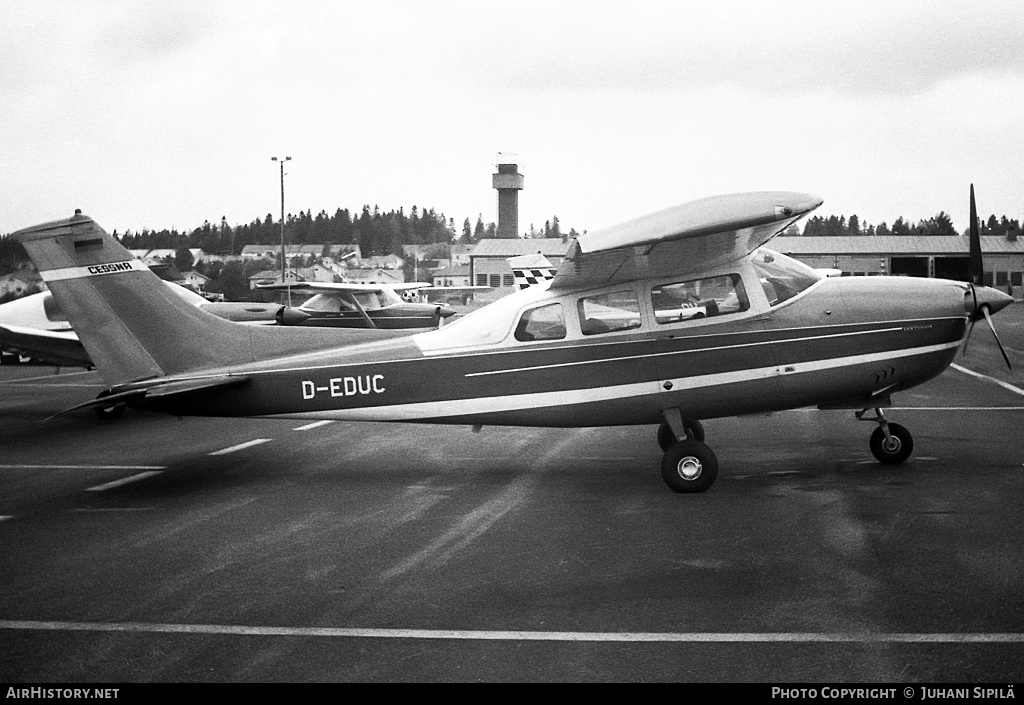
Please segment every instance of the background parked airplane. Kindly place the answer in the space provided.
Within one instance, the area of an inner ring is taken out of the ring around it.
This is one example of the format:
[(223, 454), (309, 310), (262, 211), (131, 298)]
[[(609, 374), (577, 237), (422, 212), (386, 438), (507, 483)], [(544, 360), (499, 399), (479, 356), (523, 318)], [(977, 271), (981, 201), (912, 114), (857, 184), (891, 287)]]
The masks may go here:
[[(91, 366), (92, 362), (68, 319), (49, 290), (14, 300), (0, 305), (0, 349), (12, 357), (16, 354), (27, 356), (38, 362), (72, 366)], [(278, 303), (246, 302), (211, 302), (187, 288), (164, 280), (169, 290), (178, 297), (199, 309), (220, 318), (239, 323), (255, 325), (317, 325), (315, 317), (309, 317), (313, 322), (305, 322), (307, 315)]]
[[(38, 361), (61, 365), (90, 366), (91, 362), (66, 316), (49, 291), (44, 291), (17, 299), (0, 305), (0, 346), (4, 351), (20, 353)], [(164, 281), (169, 290), (192, 305), (222, 318), (242, 323), (273, 324), (282, 307), (278, 304), (231, 302), (211, 302), (187, 288)]]
[(414, 292), (432, 286), (420, 282), (388, 285), (375, 285), (348, 283), (307, 282), (264, 284), (258, 288), (268, 290), (306, 293), (313, 292), (313, 296), (297, 307), (286, 307), (278, 314), (277, 323), (284, 325), (319, 326), (354, 328), (402, 329), (409, 328), (436, 328), (447, 318), (456, 314), (453, 309), (443, 304), (432, 304), (407, 301), (398, 292)]

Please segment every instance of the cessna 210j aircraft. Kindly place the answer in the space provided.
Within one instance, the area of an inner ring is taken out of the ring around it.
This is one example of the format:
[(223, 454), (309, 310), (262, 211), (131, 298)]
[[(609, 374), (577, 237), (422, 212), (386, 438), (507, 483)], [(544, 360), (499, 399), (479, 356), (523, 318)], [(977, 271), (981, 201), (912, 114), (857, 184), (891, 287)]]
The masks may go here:
[(76, 407), (112, 411), (126, 406), (178, 415), (261, 417), (569, 427), (659, 424), (663, 478), (674, 492), (701, 492), (711, 486), (719, 470), (715, 454), (703, 441), (702, 419), (813, 406), (875, 410), (871, 450), (882, 463), (901, 463), (913, 452), (910, 432), (882, 415), (891, 395), (937, 376), (952, 362), (970, 324), (1004, 307), (1012, 299), (994, 289), (958, 281), (887, 277), (824, 278), (803, 264), (762, 247), (770, 239), (823, 202), (815, 196), (786, 192), (756, 192), (700, 199), (577, 238), (552, 280), (511, 294), (441, 329), (396, 339), (344, 346), (339, 330), (242, 326), (210, 316), (170, 295), (149, 271), (88, 217), (80, 215), (15, 232), (70, 319), (109, 389), (94, 400)]

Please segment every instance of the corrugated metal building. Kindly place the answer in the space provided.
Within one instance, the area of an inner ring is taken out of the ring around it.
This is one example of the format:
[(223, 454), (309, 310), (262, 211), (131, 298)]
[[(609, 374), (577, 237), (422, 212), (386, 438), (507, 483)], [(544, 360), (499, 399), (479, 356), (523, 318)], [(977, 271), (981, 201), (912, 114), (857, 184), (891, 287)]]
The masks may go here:
[[(800, 260), (814, 267), (841, 269), (844, 275), (901, 275), (948, 278), (965, 280), (969, 278), (969, 242), (966, 236), (914, 236), (896, 237), (862, 236), (840, 237), (814, 236), (780, 236), (768, 242), (767, 247)], [(999, 287), (1012, 286), (1019, 289), (1024, 283), (1024, 240), (1008, 240), (1002, 237), (983, 236), (981, 242), (986, 274), (986, 284)]]

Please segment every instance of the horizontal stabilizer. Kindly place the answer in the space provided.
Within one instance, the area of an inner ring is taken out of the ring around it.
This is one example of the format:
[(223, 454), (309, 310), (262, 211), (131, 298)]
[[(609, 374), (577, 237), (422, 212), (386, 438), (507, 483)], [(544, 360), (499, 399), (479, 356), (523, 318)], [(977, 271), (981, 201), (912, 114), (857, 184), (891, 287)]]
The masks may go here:
[(202, 377), (190, 379), (157, 380), (112, 394), (108, 394), (63, 410), (53, 416), (60, 415), (82, 409), (98, 407), (107, 407), (120, 403), (126, 403), (147, 398), (168, 398), (216, 388), (227, 389), (240, 386), (248, 382), (249, 378), (243, 375), (221, 375), (210, 377)]

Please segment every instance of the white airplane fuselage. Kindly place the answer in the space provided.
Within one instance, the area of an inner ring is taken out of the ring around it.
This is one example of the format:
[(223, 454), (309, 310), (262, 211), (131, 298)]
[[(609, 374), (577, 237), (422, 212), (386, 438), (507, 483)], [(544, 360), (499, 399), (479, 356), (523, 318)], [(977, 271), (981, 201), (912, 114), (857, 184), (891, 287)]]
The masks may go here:
[[(140, 407), (173, 413), (232, 415), (245, 408), (246, 415), (298, 418), (576, 427), (659, 423), (664, 409), (679, 408), (684, 417), (704, 419), (818, 405), (874, 406), (881, 396), (917, 385), (941, 373), (954, 358), (966, 330), (965, 283), (945, 280), (889, 277), (824, 278), (805, 267), (804, 289), (784, 300), (770, 301), (773, 291), (750, 257), (722, 268), (698, 273), (701, 281), (732, 279), (747, 298), (745, 309), (709, 315), (708, 306), (659, 310), (655, 300), (662, 287), (687, 279), (683, 276), (619, 283), (584, 291), (524, 289), (442, 329), (401, 339), (233, 367), (229, 373), (249, 378), (241, 387), (205, 392), (199, 408), (182, 399), (143, 399)], [(623, 330), (585, 334), (584, 301), (637, 301), (636, 320)], [(524, 340), (517, 328), (526, 312), (557, 304), (563, 316), (564, 336), (549, 340)], [(769, 258), (789, 259), (763, 250)]]

